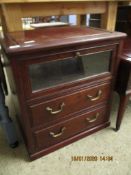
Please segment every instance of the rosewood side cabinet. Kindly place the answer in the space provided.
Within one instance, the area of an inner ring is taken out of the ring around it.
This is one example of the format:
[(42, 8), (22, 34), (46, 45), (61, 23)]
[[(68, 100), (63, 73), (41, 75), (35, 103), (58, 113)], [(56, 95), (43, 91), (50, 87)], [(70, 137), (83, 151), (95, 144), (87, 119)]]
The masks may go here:
[(65, 26), (67, 27), (59, 27), (38, 29), (36, 30), (7, 33), (5, 37), (1, 39), (3, 61), (6, 68), (10, 86), (13, 94), (16, 109), (19, 121), (24, 138), (30, 157), (32, 160), (47, 154), (57, 149), (95, 132), (109, 126), (109, 119), (110, 115), (111, 101), (119, 59), (118, 54), (119, 56), (122, 46), (123, 40), (126, 36), (126, 34), (118, 32), (110, 32), (99, 29), (84, 27)]

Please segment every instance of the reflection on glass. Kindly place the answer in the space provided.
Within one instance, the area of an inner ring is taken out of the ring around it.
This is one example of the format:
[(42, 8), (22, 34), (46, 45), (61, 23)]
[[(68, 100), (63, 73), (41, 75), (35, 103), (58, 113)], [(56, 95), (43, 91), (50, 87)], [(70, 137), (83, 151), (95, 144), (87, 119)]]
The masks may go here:
[(102, 52), (94, 54), (87, 55), (81, 56), (77, 58), (71, 58), (62, 60), (58, 60), (44, 63), (34, 64), (30, 65), (29, 68), (29, 73), (31, 81), (32, 89), (33, 91), (41, 89), (43, 89), (51, 87), (64, 83), (75, 81), (81, 79), (98, 74), (104, 73), (105, 72), (109, 72), (109, 66), (111, 54), (110, 50), (105, 52)]

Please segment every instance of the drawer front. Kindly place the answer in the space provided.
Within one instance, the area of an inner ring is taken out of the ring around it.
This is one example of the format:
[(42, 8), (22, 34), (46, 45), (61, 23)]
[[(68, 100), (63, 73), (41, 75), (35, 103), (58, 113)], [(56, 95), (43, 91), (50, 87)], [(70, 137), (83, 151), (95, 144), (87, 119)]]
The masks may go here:
[(79, 133), (86, 130), (103, 123), (107, 121), (108, 120), (107, 113), (107, 106), (105, 106), (103, 107), (88, 113), (85, 113), (82, 115), (58, 124), (43, 130), (37, 131), (34, 134), (37, 149), (44, 148), (46, 148), (53, 145), (58, 143)]
[(76, 93), (72, 94), (59, 98), (52, 100), (48, 102), (41, 103), (37, 105), (33, 105), (29, 107), (30, 116), (30, 120), (33, 127), (40, 125), (44, 125), (45, 126), (51, 123), (51, 122), (55, 122), (65, 117), (69, 118), (71, 114), (72, 114), (81, 110), (98, 104), (105, 101), (109, 98), (110, 92), (110, 83), (106, 83), (104, 84), (87, 89), (80, 91)]

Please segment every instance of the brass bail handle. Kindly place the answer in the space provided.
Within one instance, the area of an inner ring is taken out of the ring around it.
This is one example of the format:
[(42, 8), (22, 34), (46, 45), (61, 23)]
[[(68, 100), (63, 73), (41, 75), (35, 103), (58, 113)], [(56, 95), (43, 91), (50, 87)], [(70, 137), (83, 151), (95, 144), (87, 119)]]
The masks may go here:
[(60, 133), (55, 134), (54, 132), (50, 132), (50, 136), (52, 136), (54, 138), (60, 137), (64, 132), (64, 131), (66, 128), (67, 127), (62, 127), (61, 131), (60, 132)]
[(58, 114), (58, 113), (62, 112), (65, 105), (64, 101), (60, 106), (60, 109), (59, 110), (53, 111), (54, 110), (50, 107), (46, 107), (46, 110), (52, 115)]
[(102, 90), (100, 90), (96, 93), (98, 94), (95, 96), (96, 97), (89, 95), (86, 96), (88, 97), (90, 101), (95, 101), (101, 98), (102, 94)]
[(90, 123), (95, 122), (99, 116), (101, 114), (97, 113), (96, 114), (93, 118), (86, 118), (86, 120)]
[(81, 56), (80, 52), (76, 52), (75, 58), (76, 57), (77, 58), (81, 57)]

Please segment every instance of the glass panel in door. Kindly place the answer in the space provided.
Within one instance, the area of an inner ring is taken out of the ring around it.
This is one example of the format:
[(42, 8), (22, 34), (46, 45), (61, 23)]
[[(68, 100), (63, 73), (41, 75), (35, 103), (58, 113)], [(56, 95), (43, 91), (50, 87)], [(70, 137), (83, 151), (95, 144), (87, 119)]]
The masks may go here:
[(101, 52), (93, 54), (78, 56), (80, 57), (74, 57), (61, 60), (56, 60), (48, 62), (36, 64), (33, 64), (29, 66), (29, 74), (31, 82), (32, 90), (35, 91), (42, 89), (46, 89), (52, 87), (65, 83), (67, 83), (75, 81), (86, 78), (92, 76), (100, 74), (107, 72), (109, 72), (109, 68), (111, 55), (111, 51), (107, 51), (105, 52)]

